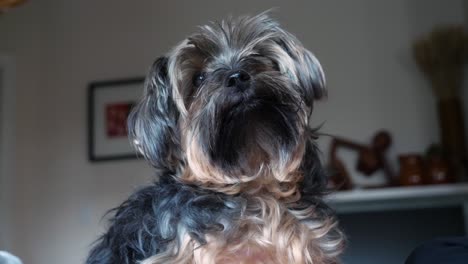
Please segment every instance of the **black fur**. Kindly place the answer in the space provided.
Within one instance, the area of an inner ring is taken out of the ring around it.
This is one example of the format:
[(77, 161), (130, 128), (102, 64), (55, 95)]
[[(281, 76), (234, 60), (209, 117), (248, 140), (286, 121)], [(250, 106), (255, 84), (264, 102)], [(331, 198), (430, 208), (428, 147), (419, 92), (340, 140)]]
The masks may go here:
[(225, 113), (220, 113), (221, 124), (215, 133), (217, 136), (213, 143), (207, 141), (208, 135), (199, 137), (203, 146), (207, 146), (211, 160), (225, 171), (235, 174), (246, 174), (246, 171), (235, 171), (239, 168), (243, 168), (247, 167), (249, 156), (245, 154), (254, 151), (256, 156), (260, 153), (273, 153), (279, 149), (284, 149), (284, 151), (289, 151), (296, 146), (298, 135), (298, 128), (293, 121), (297, 116), (293, 109), (282, 106), (280, 102), (270, 101), (264, 97), (250, 102), (251, 106), (247, 107), (243, 106)]
[[(168, 78), (167, 69), (168, 58), (164, 57), (160, 57), (154, 63), (149, 72), (144, 85), (144, 97), (132, 111), (129, 116), (128, 121), (129, 137), (138, 140), (138, 143), (133, 142), (149, 162), (161, 173), (174, 173), (176, 169), (182, 162), (180, 155), (180, 135), (177, 123), (180, 114), (174, 102)], [(151, 137), (146, 136), (151, 134)]]
[[(164, 252), (170, 243), (178, 243), (177, 236), (179, 228), (184, 228), (191, 237), (201, 244), (206, 244), (205, 235), (215, 232), (222, 232), (226, 234), (236, 231), (236, 223), (245, 210), (245, 200), (242, 195), (232, 196), (177, 182), (172, 176), (167, 175), (159, 181), (134, 193), (129, 199), (116, 208), (112, 210), (115, 214), (110, 220), (110, 226), (107, 232), (96, 241), (85, 264), (133, 264), (159, 253)], [(317, 149), (311, 138), (307, 143), (305, 157), (301, 166), (304, 178), (299, 187), (303, 198), (290, 209), (296, 209), (313, 205), (316, 209), (318, 218), (332, 213), (330, 208), (322, 201), (321, 197), (325, 189), (326, 178), (319, 160)]]
[(88, 264), (132, 264), (164, 251), (170, 243), (177, 243), (178, 228), (184, 228), (191, 237), (201, 244), (206, 244), (205, 235), (210, 233), (219, 231), (230, 232), (229, 227), (220, 223), (224, 221), (235, 221), (240, 215), (243, 205), (243, 199), (239, 197), (234, 197), (179, 183), (171, 177), (162, 177), (159, 182), (135, 192), (129, 199), (113, 210), (115, 214), (110, 220), (110, 226), (108, 230), (95, 244), (86, 262)]
[[(184, 44), (167, 58), (159, 58), (151, 69), (146, 80), (144, 97), (131, 113), (128, 123), (130, 137), (141, 152), (157, 171), (159, 181), (134, 193), (129, 199), (112, 211), (116, 214), (111, 218), (108, 230), (94, 245), (87, 260), (86, 264), (133, 264), (157, 254), (178, 254), (165, 249), (179, 249), (181, 235), (189, 234), (200, 245), (206, 244), (206, 235), (218, 232), (217, 239), (230, 238), (232, 234), (242, 233), (239, 224), (245, 215), (261, 215), (254, 209), (248, 209), (247, 202), (254, 199), (241, 192), (237, 195), (229, 195), (208, 190), (200, 186), (182, 184), (177, 180), (187, 162), (181, 146), (181, 125), (187, 118), (186, 113), (192, 119), (186, 128), (193, 132), (191, 140), (196, 140), (213, 165), (235, 176), (251, 174), (249, 161), (256, 161), (257, 156), (265, 155), (256, 165), (276, 161), (288, 156), (304, 138), (300, 131), (307, 130), (306, 148), (300, 168), (304, 178), (300, 183), (301, 200), (293, 204), (286, 204), (292, 211), (314, 206), (314, 217), (321, 221), (332, 217), (332, 213), (321, 198), (325, 185), (325, 178), (314, 142), (312, 132), (308, 130), (306, 122), (312, 110), (313, 99), (322, 97), (325, 93), (325, 83), (321, 66), (312, 54), (304, 48), (296, 38), (280, 29), (278, 24), (262, 13), (255, 17), (241, 19), (235, 23), (204, 28), (189, 39), (191, 44)], [(226, 77), (233, 71), (247, 71), (251, 78), (248, 89), (234, 89), (224, 85)], [(207, 76), (205, 82), (193, 92), (192, 74), (198, 74), (191, 60), (202, 55), (206, 57), (203, 61)], [(251, 43), (254, 47), (243, 57), (237, 57)], [(183, 110), (180, 103), (183, 98), (185, 106), (199, 106)], [(179, 93), (182, 98), (172, 98)]]

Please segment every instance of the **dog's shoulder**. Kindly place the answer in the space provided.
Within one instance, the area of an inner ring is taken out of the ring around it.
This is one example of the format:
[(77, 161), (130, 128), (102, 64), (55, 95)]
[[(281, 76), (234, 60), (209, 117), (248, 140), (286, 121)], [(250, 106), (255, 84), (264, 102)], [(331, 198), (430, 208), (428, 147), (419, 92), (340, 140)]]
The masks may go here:
[(170, 177), (163, 177), (160, 181), (136, 191), (124, 202), (119, 206), (111, 211), (115, 214), (110, 220), (110, 225), (107, 232), (95, 243), (86, 264), (111, 263), (134, 263), (165, 251), (179, 242), (180, 237), (187, 234), (202, 244), (206, 243), (205, 238), (207, 233), (216, 231), (222, 221), (232, 218), (239, 214), (241, 206), (237, 200), (229, 196), (214, 192), (205, 190), (198, 187), (180, 183)]
[(130, 197), (117, 207), (109, 211), (106, 215), (113, 215), (109, 220), (109, 226), (107, 230), (95, 243), (90, 253), (86, 263), (88, 264), (121, 263), (136, 263), (136, 260), (144, 259), (146, 256), (157, 253), (165, 248), (164, 242), (161, 238), (160, 232), (152, 233), (156, 224), (155, 214), (161, 214), (162, 212), (155, 212), (156, 207), (160, 211), (168, 191), (163, 186), (164, 184), (155, 183), (140, 189), (133, 193)]

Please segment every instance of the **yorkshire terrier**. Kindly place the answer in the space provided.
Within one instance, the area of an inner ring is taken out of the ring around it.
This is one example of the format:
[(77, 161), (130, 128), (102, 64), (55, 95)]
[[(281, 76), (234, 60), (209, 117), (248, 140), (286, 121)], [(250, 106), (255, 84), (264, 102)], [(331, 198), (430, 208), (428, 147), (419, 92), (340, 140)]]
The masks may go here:
[(284, 30), (265, 13), (258, 16), (234, 18), (200, 27), (199, 31), (181, 42), (167, 55), (156, 60), (146, 78), (143, 98), (130, 114), (128, 121), (129, 134), (135, 146), (157, 171), (158, 181), (136, 192), (116, 209), (108, 230), (95, 244), (87, 260), (87, 264), (174, 263), (217, 264), (238, 263), (281, 263), (328, 264), (337, 263), (345, 241), (333, 212), (322, 200), (326, 179), (315, 143), (315, 131), (308, 127), (314, 100), (326, 95), (324, 74), (318, 60), (291, 34)]

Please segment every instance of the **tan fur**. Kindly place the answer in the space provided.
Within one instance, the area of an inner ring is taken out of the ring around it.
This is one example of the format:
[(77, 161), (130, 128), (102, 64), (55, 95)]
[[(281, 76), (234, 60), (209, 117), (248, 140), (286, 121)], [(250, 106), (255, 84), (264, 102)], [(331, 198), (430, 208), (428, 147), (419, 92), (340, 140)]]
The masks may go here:
[(246, 215), (238, 223), (240, 231), (230, 237), (215, 234), (208, 237), (206, 245), (199, 245), (187, 234), (181, 239), (179, 248), (174, 248), (171, 252), (172, 260), (166, 256), (155, 256), (146, 260), (141, 264), (180, 263), (207, 264), (254, 263), (277, 264), (295, 263), (300, 264), (327, 264), (338, 263), (337, 257), (343, 246), (343, 237), (329, 238), (328, 234), (338, 225), (333, 218), (321, 219), (314, 214), (314, 210), (312, 206), (300, 211), (287, 209), (301, 198), (297, 187), (303, 176), (298, 170), (302, 160), (305, 145), (304, 138), (297, 144), (297, 148), (286, 159), (272, 163), (262, 165), (254, 175), (238, 175), (234, 177), (227, 175), (211, 164), (194, 138), (194, 133), (189, 125), (191, 115), (188, 113), (186, 121), (180, 122), (188, 165), (180, 178), (181, 181), (228, 194), (241, 194), (247, 201)]
[[(338, 256), (343, 249), (344, 237), (338, 229), (336, 220), (330, 216), (317, 215), (314, 205), (300, 209), (292, 209), (300, 199), (299, 185), (304, 177), (299, 169), (305, 152), (306, 139), (305, 130), (311, 110), (302, 105), (298, 113), (298, 138), (294, 149), (286, 153), (266, 154), (255, 148), (246, 155), (251, 170), (231, 176), (212, 163), (200, 144), (197, 133), (197, 119), (204, 109), (218, 109), (209, 105), (215, 100), (207, 100), (220, 91), (213, 91), (200, 97), (195, 96), (188, 105), (184, 91), (191, 85), (191, 79), (185, 78), (203, 67), (204, 59), (189, 40), (185, 40), (171, 52), (168, 69), (171, 74), (170, 82), (173, 89), (172, 95), (180, 113), (179, 125), (182, 150), (185, 154), (186, 162), (181, 169), (178, 181), (231, 195), (238, 195), (246, 200), (245, 214), (233, 220), (238, 229), (233, 235), (220, 232), (208, 233), (206, 245), (200, 245), (185, 232), (163, 253), (144, 260), (142, 264), (178, 263), (197, 264), (263, 263), (268, 264), (284, 264), (288, 263), (307, 264), (330, 264), (339, 263)], [(267, 46), (281, 62), (278, 67), (291, 78), (294, 83), (299, 83), (296, 63), (281, 46), (274, 44)], [(291, 43), (297, 40), (294, 37), (278, 28), (248, 44), (239, 54), (228, 52), (229, 56), (235, 58), (254, 53), (253, 47), (278, 35), (285, 35)], [(318, 60), (300, 45), (290, 45), (302, 64), (306, 64), (298, 54), (307, 53), (319, 67)], [(275, 70), (271, 64), (259, 66), (259, 74)], [(291, 93), (295, 101), (303, 103), (296, 93)], [(223, 22), (224, 32), (232, 32)], [(203, 29), (218, 34), (209, 26)], [(272, 79), (271, 83), (277, 81), (282, 79)], [(265, 81), (269, 81), (264, 75)]]
[(180, 263), (207, 264), (254, 263), (277, 264), (295, 263), (302, 264), (327, 264), (338, 263), (337, 257), (343, 246), (343, 239), (341, 235), (331, 239), (327, 236), (331, 230), (336, 228), (337, 222), (331, 218), (321, 219), (314, 214), (314, 210), (312, 206), (300, 211), (287, 209), (301, 198), (297, 188), (303, 176), (297, 171), (304, 151), (304, 144), (299, 144), (291, 159), (279, 168), (262, 167), (256, 175), (233, 178), (223, 174), (210, 164), (195, 140), (188, 140), (187, 145), (187, 157), (189, 165), (184, 172), (181, 180), (187, 183), (201, 185), (207, 188), (230, 194), (240, 194), (247, 199), (247, 209), (243, 219), (238, 219), (240, 231), (231, 237), (225, 237), (213, 235), (209, 236), (207, 245), (197, 245), (187, 233), (181, 240), (179, 248), (173, 248), (172, 252), (173, 260), (168, 260), (167, 256), (155, 256), (146, 260), (141, 264)]
[(247, 206), (251, 208), (247, 211), (261, 212), (259, 214), (245, 215), (240, 224), (241, 230), (231, 237), (209, 236), (207, 245), (198, 245), (185, 233), (179, 248), (173, 248), (173, 257), (170, 261), (166, 256), (155, 256), (146, 260), (142, 264), (178, 263), (209, 264), (249, 263), (282, 264), (290, 263), (305, 264), (327, 264), (338, 263), (337, 257), (342, 248), (343, 242), (342, 237), (338, 237), (334, 240), (327, 237), (328, 233), (337, 226), (333, 219), (327, 219), (320, 221), (311, 220), (303, 222), (300, 220), (309, 219), (316, 219), (312, 206), (302, 211), (290, 212), (285, 205), (268, 193), (264, 191), (249, 198)]

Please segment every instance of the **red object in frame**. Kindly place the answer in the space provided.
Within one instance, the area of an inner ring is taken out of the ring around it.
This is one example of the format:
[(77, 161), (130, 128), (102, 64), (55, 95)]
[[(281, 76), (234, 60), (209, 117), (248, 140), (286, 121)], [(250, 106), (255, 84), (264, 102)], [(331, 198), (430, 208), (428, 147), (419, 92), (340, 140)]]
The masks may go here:
[(127, 132), (127, 118), (134, 103), (132, 102), (116, 102), (118, 103), (113, 103), (105, 105), (105, 117), (106, 133), (107, 137), (111, 138), (120, 137), (126, 137), (128, 133)]

